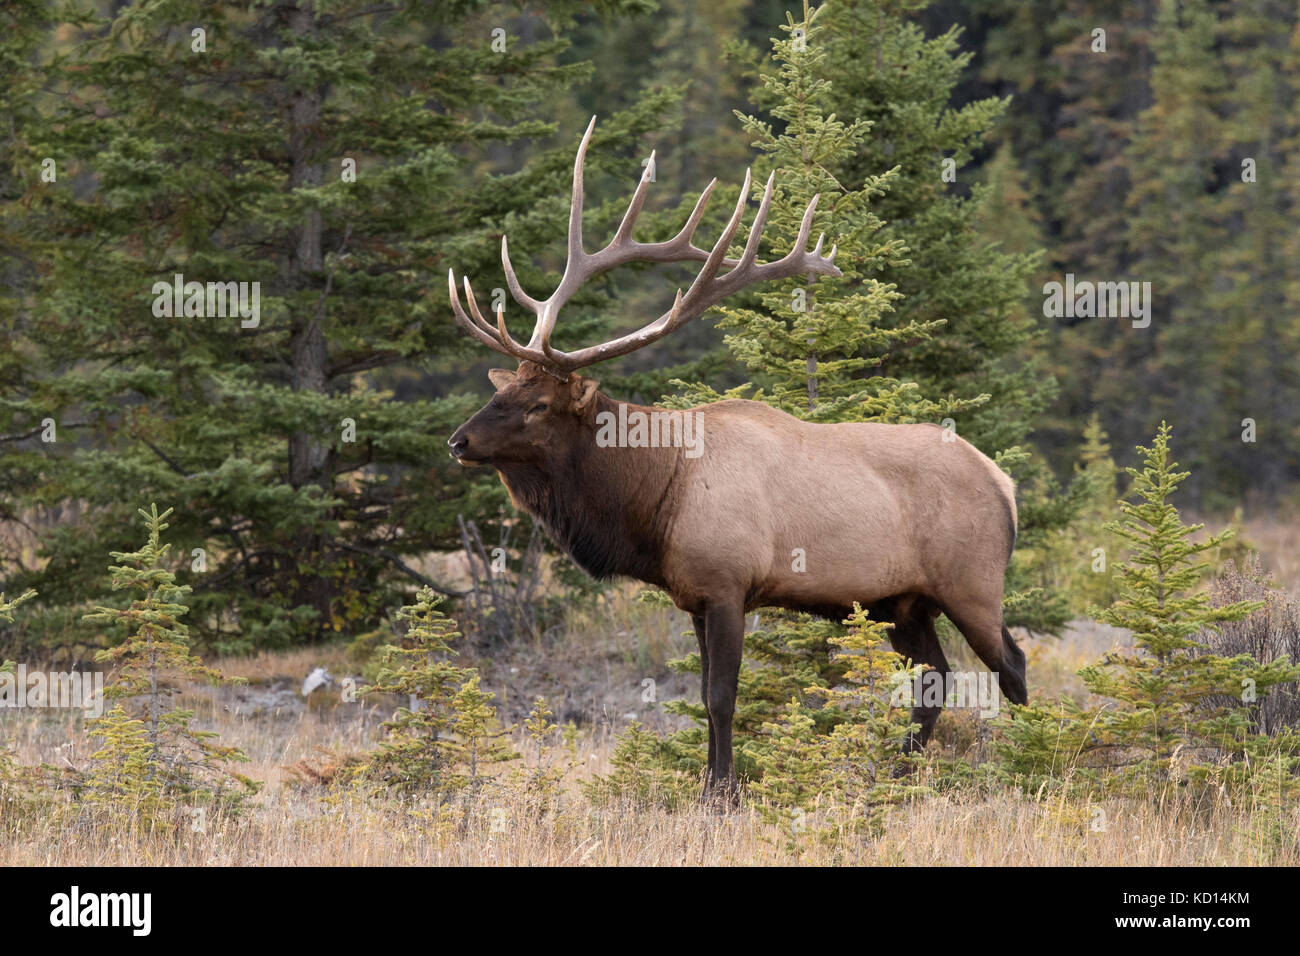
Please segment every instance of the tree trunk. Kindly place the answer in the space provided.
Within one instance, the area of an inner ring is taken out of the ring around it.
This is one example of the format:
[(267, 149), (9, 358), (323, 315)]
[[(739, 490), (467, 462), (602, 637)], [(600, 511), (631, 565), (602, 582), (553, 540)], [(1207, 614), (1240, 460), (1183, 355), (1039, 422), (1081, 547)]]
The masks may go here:
[[(291, 92), (289, 112), (289, 188), (321, 186), (323, 171), (318, 156), (323, 93), (319, 87)], [(322, 325), (326, 305), (323, 301), (317, 306), (298, 305), (291, 317), (291, 386), (294, 391), (327, 392), (327, 347)], [(308, 570), (295, 572), (294, 604), (311, 606), (319, 612), (315, 630), (317, 637), (329, 623), (331, 590), (328, 577), (321, 573), (329, 557), (329, 540), (309, 527), (296, 534), (292, 559)], [(295, 489), (317, 484), (328, 494), (332, 477), (332, 450), (317, 432), (298, 431), (289, 435), (289, 482)], [(290, 260), (290, 287), (300, 291), (319, 281), (323, 269), (322, 220), (318, 210), (306, 212), (297, 231), (296, 245)], [(313, 0), (302, 0), (290, 11), (288, 21), (295, 37), (306, 38), (318, 32)]]

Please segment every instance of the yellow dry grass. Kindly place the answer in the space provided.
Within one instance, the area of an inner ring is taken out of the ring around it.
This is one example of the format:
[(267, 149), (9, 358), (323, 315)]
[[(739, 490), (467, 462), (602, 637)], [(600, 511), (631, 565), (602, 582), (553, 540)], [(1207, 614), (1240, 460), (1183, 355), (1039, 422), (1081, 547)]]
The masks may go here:
[[(240, 769), (265, 785), (242, 818), (207, 817), (198, 833), (187, 819), (171, 834), (137, 832), (121, 819), (99, 814), (69, 824), (47, 810), (35, 813), (16, 800), (0, 804), (0, 863), (7, 865), (717, 865), (1209, 865), (1300, 864), (1297, 850), (1260, 837), (1251, 808), (1221, 806), (1206, 814), (1183, 807), (1109, 801), (1095, 805), (1005, 790), (990, 792), (932, 792), (891, 810), (880, 836), (819, 839), (816, 814), (803, 832), (765, 821), (753, 805), (725, 813), (701, 806), (675, 812), (630, 806), (592, 807), (580, 789), (581, 780), (608, 771), (618, 721), (585, 729), (572, 758), (558, 750), (567, 767), (556, 803), (544, 813), (516, 782), (521, 763), (503, 765), (494, 784), (473, 801), (447, 810), (329, 794), (327, 788), (297, 783), (289, 768), (301, 761), (326, 769), (330, 760), (374, 746), (385, 708), (378, 703), (340, 707), (334, 694), (314, 695), (310, 706), (276, 709), (273, 703), (250, 707), (246, 699), (255, 688), (185, 693), (202, 724), (245, 749), (251, 760)], [(45, 712), (5, 716), (5, 734), (19, 764), (82, 767), (92, 751), (77, 713)], [(1080, 627), (1061, 640), (1028, 640), (1032, 679), (1044, 693), (1079, 692), (1072, 669), (1104, 651), (1118, 636), (1096, 627)], [(344, 665), (332, 652), (298, 651), (224, 663), (257, 682), (325, 664)], [(934, 750), (951, 756), (972, 741), (960, 718), (946, 715)], [(641, 650), (626, 650), (631, 673), (645, 665)], [(641, 614), (619, 603), (616, 616)]]
[(140, 834), (118, 819), (98, 815), (69, 826), (0, 807), (0, 861), (7, 865), (74, 866), (202, 865), (207, 866), (288, 865), (394, 866), (399, 865), (684, 865), (688, 866), (793, 865), (1116, 866), (1296, 865), (1300, 858), (1294, 849), (1280, 851), (1254, 836), (1255, 826), (1249, 808), (1220, 808), (1208, 815), (1151, 805), (1108, 802), (1095, 806), (1034, 799), (1009, 792), (978, 797), (926, 796), (892, 810), (879, 837), (814, 838), (816, 818), (804, 834), (765, 822), (753, 807), (722, 814), (700, 806), (676, 812), (617, 805), (596, 811), (568, 783), (560, 810), (540, 815), (519, 790), (482, 798), (467, 815), (440, 821), (432, 808), (407, 809), (353, 799), (322, 800), (317, 792), (273, 786), (250, 813), (239, 819), (207, 818), (200, 833), (183, 823), (173, 835)]
[[(685, 615), (638, 602), (631, 587), (613, 589), (596, 603), (571, 612), (560, 635), (461, 662), (478, 666), (507, 723), (519, 722), (536, 694), (546, 694), (561, 722), (574, 718), (582, 728), (572, 759), (556, 748), (566, 768), (556, 801), (544, 813), (518, 783), (520, 761), (498, 768), (494, 784), (470, 802), (443, 809), (333, 794), (293, 767), (327, 772), (332, 761), (373, 748), (395, 700), (341, 704), (337, 685), (302, 702), (298, 690), (303, 677), (319, 666), (341, 678), (357, 665), (340, 645), (214, 661), (226, 673), (249, 680), (245, 688), (186, 688), (180, 702), (195, 711), (197, 723), (245, 750), (250, 760), (239, 769), (264, 786), (239, 819), (210, 814), (197, 832), (186, 819), (170, 834), (137, 832), (120, 817), (84, 814), (77, 820), (14, 800), (0, 801), (0, 865), (815, 865), (819, 864), (1007, 866), (1096, 865), (1300, 865), (1300, 848), (1284, 834), (1300, 832), (1296, 811), (1269, 835), (1250, 806), (1225, 804), (1199, 812), (1176, 802), (1086, 801), (1000, 789), (946, 790), (930, 765), (920, 775), (931, 791), (889, 811), (880, 835), (819, 838), (816, 813), (801, 832), (767, 821), (751, 803), (725, 814), (701, 805), (676, 812), (632, 806), (593, 807), (582, 792), (582, 781), (607, 772), (616, 737), (632, 718), (660, 730), (681, 726), (681, 719), (662, 713), (663, 700), (698, 694), (696, 679), (670, 673), (664, 663), (695, 648)], [(19, 765), (85, 768), (94, 748), (76, 711), (0, 712), (0, 748), (8, 748)], [(1087, 696), (1075, 672), (1127, 637), (1123, 632), (1080, 622), (1058, 639), (1020, 635), (1028, 657), (1029, 686), (1034, 697)], [(930, 755), (972, 760), (987, 754), (987, 733), (970, 714), (944, 713)], [(1287, 542), (1270, 540), (1266, 552), (1285, 581), (1294, 561)], [(954, 668), (978, 667), (959, 640), (949, 644)], [(647, 676), (657, 682), (658, 696), (648, 703), (642, 693)], [(1247, 527), (1247, 537), (1263, 545), (1262, 531)]]

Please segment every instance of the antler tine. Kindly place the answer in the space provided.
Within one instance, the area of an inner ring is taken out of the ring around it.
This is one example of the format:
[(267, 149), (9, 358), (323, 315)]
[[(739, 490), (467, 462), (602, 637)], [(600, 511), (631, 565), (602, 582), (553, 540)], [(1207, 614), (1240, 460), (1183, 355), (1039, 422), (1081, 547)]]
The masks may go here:
[[(704, 265), (686, 293), (685, 301), (689, 304), (713, 281), (743, 216), (751, 182), (751, 170), (747, 169), (734, 212), (726, 227), (712, 249)], [(738, 265), (729, 275), (739, 272), (742, 266)]]
[[(560, 368), (562, 358), (552, 351), (548, 344), (540, 351), (530, 346), (520, 345), (510, 334), (505, 324), (504, 308), (498, 308), (496, 315), (495, 337), (507, 353), (521, 360), (527, 360), (543, 366), (550, 366), (556, 369)], [(560, 377), (566, 376), (568, 372), (564, 372)]]
[[(745, 249), (740, 261), (736, 268), (740, 269), (752, 263), (756, 258), (759, 242), (761, 238), (769, 210), (774, 188), (775, 169), (769, 176), (760, 206), (750, 230)], [(803, 248), (797, 242), (795, 248)], [(806, 215), (804, 221), (809, 221)]]
[(740, 260), (726, 259), (725, 253), (739, 226), (748, 197), (752, 171), (747, 169), (736, 207), (728, 224), (710, 252), (704, 266), (691, 284), (684, 298), (679, 287), (672, 308), (642, 330), (654, 340), (669, 333), (689, 321), (698, 314), (693, 308), (693, 302), (713, 280), (718, 269), (725, 263), (734, 263), (734, 267), (727, 277), (734, 275), (751, 262), (757, 246), (755, 235), (761, 231), (771, 196), (774, 174), (770, 176), (765, 192), (764, 201), (755, 220), (746, 249)]
[(501, 247), (501, 257), (508, 288), (518, 304), (535, 313), (539, 312), (542, 307), (542, 303), (523, 292), (509, 258), (507, 243), (507, 238), (503, 233)]
[(708, 256), (703, 250), (697, 250), (692, 243), (694, 233), (702, 219), (714, 189), (718, 181), (715, 176), (701, 194), (690, 216), (677, 235), (666, 244), (671, 246), (686, 245), (689, 249), (697, 251), (702, 255)]
[(654, 166), (656, 151), (652, 150), (645, 171), (640, 180), (613, 240), (608, 248), (616, 248), (628, 244), (636, 220), (643, 206), (650, 181), (650, 177)]
[[(723, 259), (714, 266), (714, 274), (721, 264), (734, 263), (734, 267), (724, 278), (728, 279), (737, 274), (742, 275), (753, 265), (770, 207), (774, 187), (775, 171), (772, 171), (766, 184), (763, 197), (751, 228), (740, 260)], [(690, 308), (692, 293), (697, 293), (697, 288), (706, 289), (712, 275), (701, 286), (701, 279), (710, 268), (707, 262), (688, 290), (686, 298), (688, 306), (686, 310), (682, 310), (683, 297), (679, 288), (673, 307), (648, 328), (659, 334), (665, 335), (692, 320), (697, 314)], [(715, 255), (720, 245), (724, 253), (736, 231), (747, 199), (750, 183), (750, 173), (748, 169), (736, 212), (712, 251)]]
[(468, 332), (481, 343), (503, 354), (510, 355), (517, 358), (518, 356), (511, 352), (495, 337), (479, 326), (465, 313), (460, 301), (454, 277), (454, 271), (449, 269), (448, 277), (449, 295), (453, 310), (453, 315), (458, 325)]
[(484, 318), (478, 306), (468, 277), (463, 277), (463, 284), (470, 315), (480, 328), (491, 335), (495, 335), (494, 326)]
[(565, 270), (559, 288), (536, 310), (538, 318), (528, 344), (529, 349), (549, 349), (549, 341), (560, 307), (591, 274), (588, 265), (590, 259), (583, 250), (582, 226), (585, 157), (597, 117), (593, 115), (580, 143), (574, 164), (567, 245), (567, 256)]
[(506, 347), (511, 353), (524, 358), (524, 348), (514, 341), (507, 330), (504, 319), (504, 310), (498, 310), (496, 313), (498, 337), (502, 345)]
[(585, 155), (596, 123), (596, 116), (593, 115), (579, 145), (574, 165), (572, 191), (568, 235), (568, 262), (572, 263), (583, 259), (582, 236), (582, 223)]
[[(808, 205), (802, 218), (799, 231), (792, 251), (801, 251), (806, 250), (815, 211), (820, 197), (819, 193), (813, 196)], [(820, 234), (813, 254), (819, 254), (824, 234)]]
[(827, 255), (821, 256), (824, 234), (819, 235), (817, 243), (810, 252), (807, 248), (807, 243), (820, 194), (815, 194), (806, 208), (794, 246), (787, 255), (776, 261), (752, 267), (750, 281), (762, 281), (802, 274), (842, 275), (841, 271), (832, 263), (838, 247), (834, 246)]

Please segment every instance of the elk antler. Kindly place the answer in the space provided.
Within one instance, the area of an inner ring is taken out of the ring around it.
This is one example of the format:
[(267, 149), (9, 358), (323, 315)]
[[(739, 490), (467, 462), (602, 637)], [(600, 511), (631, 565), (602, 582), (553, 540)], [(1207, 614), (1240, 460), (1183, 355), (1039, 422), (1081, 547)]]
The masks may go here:
[[(819, 196), (813, 196), (804, 213), (794, 248), (784, 258), (760, 265), (755, 260), (773, 194), (774, 173), (770, 177), (740, 260), (726, 258), (726, 252), (741, 222), (752, 181), (748, 169), (737, 204), (728, 224), (709, 253), (693, 245), (692, 239), (717, 181), (716, 177), (703, 191), (684, 227), (670, 241), (641, 244), (630, 237), (644, 202), (654, 161), (653, 153), (612, 242), (596, 253), (585, 253), (582, 241), (583, 175), (585, 155), (597, 119), (593, 116), (579, 146), (574, 167), (566, 266), (559, 286), (545, 302), (534, 299), (522, 290), (509, 258), (506, 238), (502, 236), (502, 264), (513, 299), (538, 316), (528, 345), (516, 343), (505, 327), (503, 307), (497, 307), (495, 325), (488, 322), (479, 309), (467, 278), (463, 279), (469, 314), (462, 308), (452, 269), (448, 273), (449, 293), (456, 322), (479, 341), (501, 353), (538, 364), (563, 380), (576, 369), (629, 353), (663, 337), (696, 318), (720, 300), (751, 284), (806, 274), (842, 275), (833, 262), (837, 247), (822, 257), (823, 235), (810, 252), (806, 248)], [(702, 268), (684, 295), (678, 288), (673, 308), (642, 328), (611, 341), (570, 352), (555, 351), (549, 342), (559, 310), (587, 280), (623, 263), (635, 261), (664, 262), (704, 261)], [(731, 268), (725, 275), (717, 275), (723, 265)]]

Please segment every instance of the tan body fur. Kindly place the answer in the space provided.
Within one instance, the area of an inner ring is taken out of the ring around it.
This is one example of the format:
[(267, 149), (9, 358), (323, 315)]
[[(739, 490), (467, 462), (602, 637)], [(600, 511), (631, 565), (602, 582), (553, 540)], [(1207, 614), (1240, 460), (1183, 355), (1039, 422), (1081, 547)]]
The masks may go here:
[[(696, 613), (724, 581), (745, 596), (745, 606), (834, 607), (857, 601), (864, 605), (896, 595), (922, 595), (942, 604), (1002, 594), (1002, 577), (1015, 535), (1014, 484), (995, 464), (954, 433), (932, 425), (808, 424), (760, 403), (732, 400), (693, 409), (702, 423), (703, 455), (690, 460), (677, 449), (612, 449), (625, 455), (675, 456), (671, 531), (663, 561), (666, 588), (682, 609)], [(712, 570), (709, 586), (701, 588), (695, 574), (704, 563)], [(802, 570), (796, 570), (796, 548), (803, 552)]]

